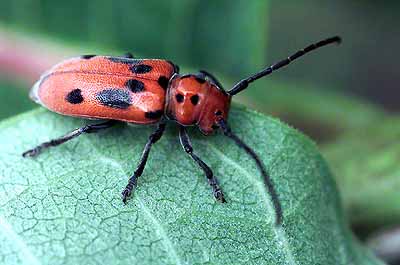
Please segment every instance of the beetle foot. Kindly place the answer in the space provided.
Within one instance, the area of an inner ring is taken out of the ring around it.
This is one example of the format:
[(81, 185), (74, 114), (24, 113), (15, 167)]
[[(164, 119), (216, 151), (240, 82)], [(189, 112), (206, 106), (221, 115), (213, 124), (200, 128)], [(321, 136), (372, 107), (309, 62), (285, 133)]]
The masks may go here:
[(22, 155), (24, 158), (29, 157), (34, 157), (38, 155), (39, 155), (40, 151), (41, 153), (41, 148), (36, 147), (36, 148), (29, 150), (23, 153)]
[(218, 186), (217, 188), (213, 190), (213, 194), (216, 199), (222, 203), (226, 203), (227, 202), (224, 197), (224, 195), (222, 191)]
[(131, 196), (131, 192), (133, 191), (129, 190), (131, 189), (125, 188), (123, 192), (121, 194), (123, 203), (126, 205), (127, 203), (127, 199)]

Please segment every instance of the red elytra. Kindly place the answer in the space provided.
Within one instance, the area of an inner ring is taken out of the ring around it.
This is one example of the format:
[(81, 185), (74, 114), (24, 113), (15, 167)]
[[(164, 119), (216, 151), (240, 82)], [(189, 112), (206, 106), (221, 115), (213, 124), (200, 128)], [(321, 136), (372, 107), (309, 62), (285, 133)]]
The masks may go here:
[(130, 55), (119, 57), (87, 55), (63, 61), (45, 73), (33, 87), (30, 94), (32, 99), (50, 110), (64, 115), (94, 119), (104, 119), (104, 122), (79, 128), (61, 137), (42, 144), (24, 153), (24, 157), (37, 155), (44, 149), (64, 143), (84, 133), (93, 133), (114, 126), (118, 121), (137, 124), (145, 124), (158, 123), (157, 127), (148, 140), (137, 168), (129, 180), (128, 184), (122, 193), (122, 197), (125, 204), (137, 184), (137, 179), (143, 172), (152, 145), (160, 139), (164, 131), (167, 120), (175, 121), (180, 127), (180, 138), (182, 147), (199, 166), (203, 170), (212, 189), (214, 197), (221, 202), (226, 202), (225, 198), (216, 178), (207, 164), (194, 153), (193, 148), (185, 127), (196, 125), (206, 136), (219, 129), (252, 157), (260, 171), (272, 200), (276, 216), (276, 224), (280, 224), (282, 220), (282, 208), (271, 179), (264, 166), (254, 151), (235, 135), (227, 124), (227, 120), (232, 96), (247, 88), (250, 83), (271, 73), (275, 70), (287, 65), (292, 61), (317, 48), (340, 41), (339, 37), (335, 36), (310, 45), (285, 59), (239, 82), (230, 91), (225, 91), (215, 77), (205, 71), (194, 74), (180, 75), (178, 67), (170, 61), (154, 59), (135, 59)]
[(42, 76), (32, 89), (31, 96), (36, 102), (55, 112), (66, 115), (87, 118), (109, 119), (141, 124), (156, 123), (163, 115), (145, 117), (145, 113), (153, 113), (164, 109), (165, 103), (166, 85), (161, 86), (157, 80), (169, 80), (175, 72), (173, 64), (163, 60), (138, 60), (126, 58), (99, 56), (81, 56), (83, 57), (69, 59), (57, 65)]

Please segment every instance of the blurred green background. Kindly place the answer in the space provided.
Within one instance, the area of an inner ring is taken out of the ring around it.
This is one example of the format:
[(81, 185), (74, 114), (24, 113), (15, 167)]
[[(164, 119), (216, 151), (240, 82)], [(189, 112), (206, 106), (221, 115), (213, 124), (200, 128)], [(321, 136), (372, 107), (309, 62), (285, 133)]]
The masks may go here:
[(361, 238), (367, 238), (373, 232), (400, 224), (400, 198), (397, 191), (400, 186), (400, 166), (396, 164), (400, 157), (399, 130), (400, 91), (398, 87), (400, 72), (397, 61), (400, 44), (400, 1), (319, 1), (315, 0), (293, 1), (230, 0), (106, 1), (71, 0), (67, 1), (41, 0), (0, 1), (0, 12), (0, 120), (36, 107), (28, 98), (28, 90), (41, 73), (56, 62), (74, 55), (87, 54), (106, 54), (121, 55), (129, 51), (141, 58), (166, 58), (181, 66), (181, 72), (205, 69), (219, 77), (228, 89), (237, 81), (311, 43), (338, 34), (344, 39), (342, 45), (326, 47), (301, 59), (263, 80), (258, 81), (235, 99), (262, 112), (278, 117), (312, 137), (318, 144), (336, 176), (346, 210), (355, 230)]
[[(203, 1), (197, 0), (183, 1), (179, 0), (161, 1), (81, 1), (19, 0), (15, 1), (3, 1), (0, 5), (0, 25), (31, 33), (38, 33), (69, 44), (73, 43), (78, 44), (77, 54), (89, 51), (96, 52), (98, 47), (108, 50), (122, 53), (130, 51), (143, 57), (154, 58), (167, 58), (181, 65), (195, 69), (206, 69), (227, 79), (226, 86), (229, 87), (233, 82), (258, 70), (262, 67), (285, 57), (294, 51), (314, 41), (336, 34), (342, 35), (344, 41), (341, 47), (329, 47), (303, 58), (294, 65), (272, 75), (267, 79), (281, 83), (290, 82), (300, 88), (313, 88), (321, 92), (329, 89), (353, 94), (393, 111), (398, 111), (400, 107), (398, 100), (400, 95), (396, 85), (400, 74), (400, 69), (397, 65), (396, 50), (400, 43), (400, 35), (398, 29), (400, 22), (398, 12), (400, 5), (397, 1), (387, 1), (380, 3), (373, 1), (337, 1), (331, 2), (308, 0), (293, 3), (292, 1)], [(242, 96), (250, 104), (255, 104), (260, 111), (270, 112), (269, 98), (280, 86), (264, 86), (260, 83), (255, 85)], [(12, 104), (15, 112), (20, 111), (26, 103), (17, 92), (15, 102), (22, 100), (24, 104)], [(0, 112), (0, 117), (9, 116), (12, 112), (3, 106)], [(14, 81), (12, 76), (8, 76), (7, 81)], [(2, 86), (2, 94), (5, 87), (9, 87), (8, 83)], [(40, 37), (34, 39), (35, 43), (40, 42)], [(42, 55), (46, 58), (46, 50)]]
[[(227, 88), (236, 80), (242, 78), (312, 42), (336, 34), (342, 35), (344, 41), (341, 47), (329, 47), (303, 58), (295, 64), (270, 76), (268, 85), (260, 82), (240, 96), (240, 100), (245, 101), (264, 112), (278, 111), (272, 105), (282, 105), (286, 102), (275, 103), (275, 97), (281, 100), (280, 86), (291, 85), (297, 91), (313, 89), (322, 92), (329, 90), (356, 95), (364, 100), (378, 104), (384, 108), (393, 111), (399, 110), (399, 91), (396, 87), (400, 74), (395, 58), (396, 50), (400, 43), (398, 10), (400, 6), (399, 2), (352, 1), (340, 1), (330, 2), (306, 0), (301, 2), (281, 1), (202, 1), (198, 0), (184, 1), (179, 0), (163, 1), (81, 1), (20, 0), (16, 1), (3, 1), (0, 5), (0, 27), (37, 34), (32, 41), (40, 44), (40, 36), (49, 37), (66, 45), (75, 44), (77, 54), (102, 50), (124, 53), (128, 50), (141, 57), (154, 58), (167, 58), (189, 69), (205, 69), (223, 77)], [(25, 109), (27, 104), (20, 93), (14, 92), (15, 102), (22, 100), (22, 104), (12, 104), (12, 108), (2, 106), (0, 117), (5, 117)], [(9, 82), (19, 81), (11, 75), (2, 78), (2, 93), (10, 87)], [(40, 49), (37, 55), (37, 60), (47, 56), (46, 50)], [(15, 84), (12, 90), (29, 88), (28, 84), (22, 87)], [(60, 58), (64, 58), (62, 50), (58, 50)]]

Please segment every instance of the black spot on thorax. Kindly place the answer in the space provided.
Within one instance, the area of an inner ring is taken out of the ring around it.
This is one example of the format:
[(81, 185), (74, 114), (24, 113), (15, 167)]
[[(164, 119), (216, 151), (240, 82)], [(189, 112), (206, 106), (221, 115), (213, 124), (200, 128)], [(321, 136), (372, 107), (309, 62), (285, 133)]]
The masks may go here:
[(145, 113), (145, 117), (149, 119), (157, 119), (161, 118), (164, 112), (162, 111), (164, 110), (158, 110), (154, 111), (150, 111)]
[(66, 98), (65, 98), (67, 102), (69, 102), (71, 104), (79, 104), (83, 102), (84, 100), (84, 99), (81, 92), (83, 92), (79, 89), (75, 89), (73, 90), (67, 94)]
[(129, 88), (132, 92), (136, 93), (144, 91), (145, 86), (143, 82), (140, 81), (135, 79), (129, 79), (125, 84), (126, 87)]
[(179, 103), (182, 103), (184, 100), (184, 96), (182, 94), (178, 93), (177, 95), (176, 93), (175, 99), (176, 97), (176, 101)]
[(191, 96), (190, 101), (191, 99), (191, 103), (194, 105), (197, 105), (199, 101), (200, 98), (199, 97), (196, 93), (195, 95)]
[(132, 98), (131, 100), (130, 92), (124, 89), (112, 88), (108, 89), (106, 89), (99, 92), (96, 96), (97, 99), (102, 105), (118, 109), (127, 109), (131, 104)]

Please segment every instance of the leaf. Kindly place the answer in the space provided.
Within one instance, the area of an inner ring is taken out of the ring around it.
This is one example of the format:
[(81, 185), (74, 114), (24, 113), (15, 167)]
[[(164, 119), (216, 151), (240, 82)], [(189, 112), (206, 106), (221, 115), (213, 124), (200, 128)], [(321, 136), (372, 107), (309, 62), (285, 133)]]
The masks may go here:
[(399, 133), (400, 129), (400, 121), (399, 117), (384, 118), (367, 126), (361, 127), (345, 134), (338, 139), (332, 144), (324, 146), (323, 152), (332, 165), (340, 189), (343, 195), (344, 202), (349, 216), (353, 223), (367, 225), (398, 224), (400, 220), (400, 195), (398, 189), (400, 185), (400, 167), (398, 162), (400, 155)]
[(139, 179), (138, 188), (126, 207), (121, 201), (120, 194), (135, 166), (153, 126), (120, 126), (101, 133), (83, 136), (59, 147), (48, 150), (35, 159), (23, 159), (20, 153), (39, 143), (61, 135), (84, 124), (84, 120), (61, 116), (41, 109), (18, 116), (1, 123), (0, 144), (0, 263), (13, 264), (281, 264), (382, 264), (354, 240), (344, 221), (335, 185), (328, 168), (312, 142), (301, 134), (276, 120), (242, 108), (234, 107), (229, 120), (234, 131), (259, 153), (273, 179), (283, 207), (284, 219), (283, 227), (276, 227), (270, 198), (253, 161), (230, 141), (221, 135), (204, 137), (194, 129), (190, 131), (196, 152), (212, 167), (222, 186), (229, 203), (221, 204), (215, 201), (202, 173), (179, 146), (176, 127), (170, 124), (166, 134), (154, 147), (143, 176)]

